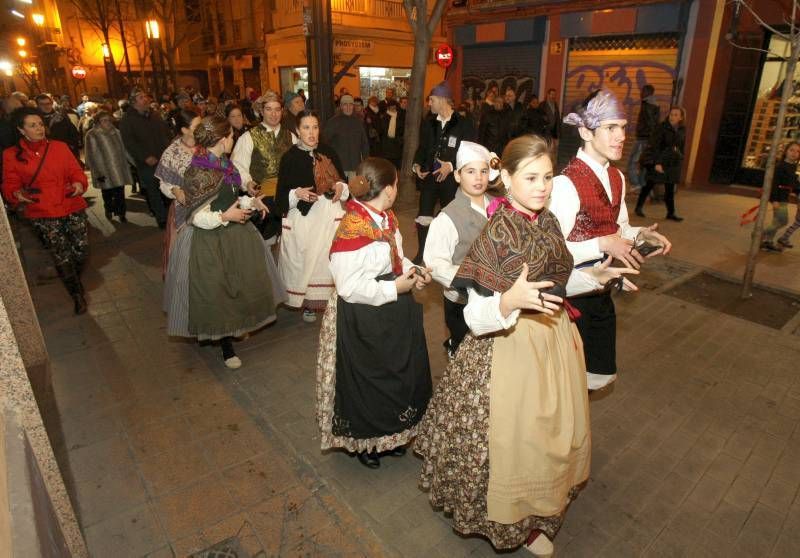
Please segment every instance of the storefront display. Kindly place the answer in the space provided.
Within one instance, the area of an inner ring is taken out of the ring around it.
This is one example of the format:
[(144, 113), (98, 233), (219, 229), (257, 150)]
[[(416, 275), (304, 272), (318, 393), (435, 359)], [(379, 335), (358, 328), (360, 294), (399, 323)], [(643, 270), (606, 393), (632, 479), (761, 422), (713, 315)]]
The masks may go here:
[(289, 91), (297, 92), (299, 88), (307, 92), (308, 90), (308, 67), (280, 67), (280, 81), (282, 93)]
[[(770, 53), (764, 62), (746, 144), (741, 165), (750, 169), (764, 169), (769, 154), (777, 123), (781, 95), (787, 67), (784, 57), (789, 55), (790, 49), (789, 40), (774, 35), (770, 40), (769, 49)], [(794, 74), (795, 96), (791, 98), (784, 117), (782, 133), (781, 146), (800, 137), (800, 99), (797, 95), (798, 80), (800, 82), (800, 67)]]
[(396, 98), (407, 96), (410, 83), (411, 72), (410, 68), (359, 67), (360, 87), (360, 96), (365, 100), (372, 96), (376, 96), (380, 99), (384, 99), (386, 89), (394, 89)]

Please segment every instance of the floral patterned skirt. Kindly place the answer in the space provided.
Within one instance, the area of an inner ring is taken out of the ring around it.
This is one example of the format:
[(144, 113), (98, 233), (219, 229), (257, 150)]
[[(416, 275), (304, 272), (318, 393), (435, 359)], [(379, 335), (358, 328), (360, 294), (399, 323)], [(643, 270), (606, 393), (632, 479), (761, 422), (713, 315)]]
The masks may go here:
[[(419, 485), (429, 492), (432, 505), (452, 516), (454, 529), (464, 535), (476, 534), (486, 537), (496, 549), (512, 549), (524, 544), (532, 530), (540, 530), (552, 540), (561, 526), (566, 508), (559, 513), (549, 517), (529, 516), (513, 524), (504, 524), (489, 520), (487, 513), (487, 496), (489, 480), (489, 434), (490, 386), (494, 341), (493, 336), (478, 338), (469, 333), (460, 346), (456, 356), (450, 363), (435, 391), (425, 416), (421, 422), (414, 448), (424, 459)], [(569, 490), (568, 501), (574, 499), (581, 487), (576, 485)]]

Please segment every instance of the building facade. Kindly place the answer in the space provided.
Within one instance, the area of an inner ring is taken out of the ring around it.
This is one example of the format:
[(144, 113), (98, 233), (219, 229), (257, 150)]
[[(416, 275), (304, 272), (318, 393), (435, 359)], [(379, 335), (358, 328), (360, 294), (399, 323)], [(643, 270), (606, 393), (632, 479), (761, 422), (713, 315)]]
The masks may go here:
[[(414, 47), (414, 39), (407, 21), (402, 0), (331, 0), (333, 37), (334, 92), (345, 90), (351, 94), (365, 98), (374, 95), (382, 99), (387, 88), (394, 88), (398, 97), (406, 93), (410, 82)], [(275, 0), (275, 8), (272, 13), (272, 29), (265, 37), (267, 63), (264, 85), (274, 90), (284, 92), (301, 88), (307, 90), (308, 71), (307, 66), (303, 0)], [(432, 57), (426, 73), (426, 90), (444, 78), (444, 70), (433, 62)], [(444, 35), (433, 37), (433, 46), (445, 41)]]
[[(490, 86), (513, 87), (525, 102), (533, 92), (541, 97), (554, 87), (563, 113), (600, 86), (609, 88), (621, 98), (634, 127), (640, 106), (639, 91), (646, 82), (654, 85), (663, 118), (673, 103), (686, 109), (687, 140), (684, 161), (684, 182), (690, 184), (760, 184), (775, 124), (781, 85), (785, 78), (788, 41), (758, 23), (746, 9), (735, 15), (732, 3), (721, 0), (626, 1), (608, 0), (598, 10), (598, 3), (585, 0), (471, 0), (462, 6), (450, 8), (445, 18), (447, 40), (454, 46), (455, 62), (447, 77), (462, 98), (480, 98)], [(750, 2), (751, 7), (774, 29), (785, 33), (790, 2)], [(800, 137), (800, 95), (796, 96), (784, 123), (784, 143)], [(574, 153), (579, 142), (570, 127), (563, 127), (558, 156), (561, 166)]]

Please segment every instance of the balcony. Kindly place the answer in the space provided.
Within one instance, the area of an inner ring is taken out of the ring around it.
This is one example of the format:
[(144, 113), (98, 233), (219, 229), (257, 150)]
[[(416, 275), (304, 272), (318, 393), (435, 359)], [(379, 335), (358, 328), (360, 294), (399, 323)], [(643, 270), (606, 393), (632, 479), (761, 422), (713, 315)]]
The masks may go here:
[[(398, 29), (397, 19), (401, 20), (402, 29), (407, 29), (405, 12), (402, 0), (331, 0), (331, 7), (333, 15), (333, 23), (357, 26)], [(303, 0), (276, 0), (276, 7), (272, 17), (277, 30), (302, 24)], [(433, 10), (432, 2), (428, 10)]]

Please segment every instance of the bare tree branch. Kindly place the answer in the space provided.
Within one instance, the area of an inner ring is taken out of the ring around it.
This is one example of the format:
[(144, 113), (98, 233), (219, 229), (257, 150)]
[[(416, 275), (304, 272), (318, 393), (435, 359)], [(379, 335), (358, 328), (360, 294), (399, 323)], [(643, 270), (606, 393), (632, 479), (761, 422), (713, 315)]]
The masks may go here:
[(785, 56), (777, 54), (767, 49), (746, 46), (735, 42), (733, 39), (729, 38), (726, 40), (734, 47), (738, 49), (754, 51), (764, 53), (769, 55), (770, 57), (784, 61), (788, 61), (788, 58)]
[(765, 20), (758, 15), (748, 3), (744, 0), (731, 0), (731, 4), (739, 5), (743, 7), (749, 12), (759, 25), (770, 31), (772, 34), (777, 35), (787, 40), (790, 40), (790, 36), (786, 35), (786, 34), (779, 31), (771, 25), (767, 24)]

